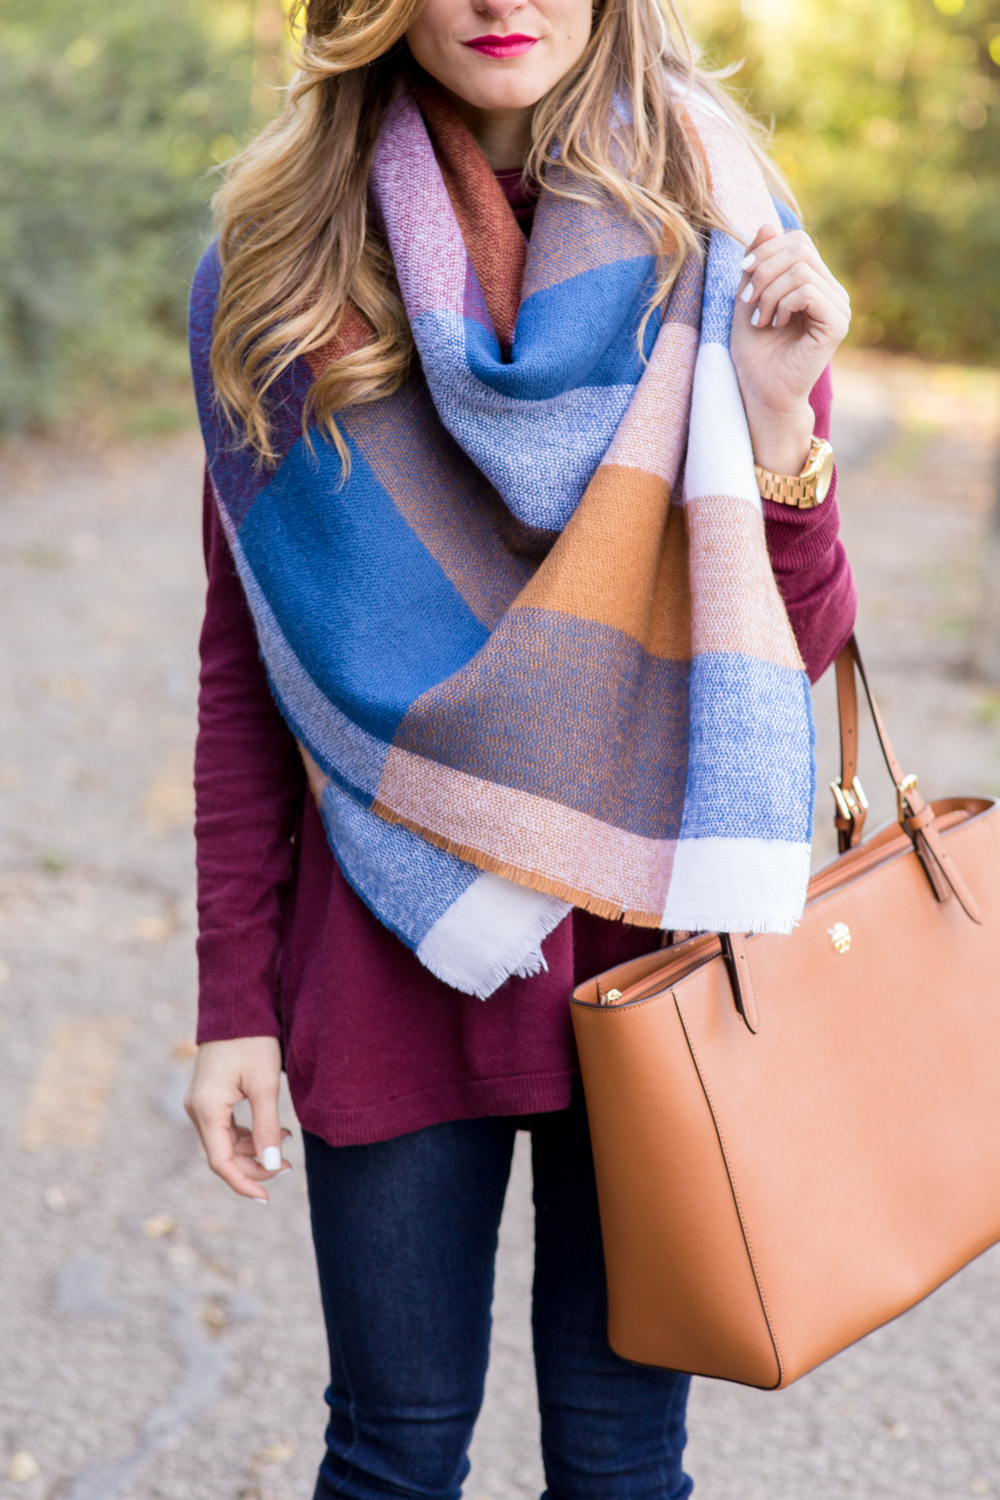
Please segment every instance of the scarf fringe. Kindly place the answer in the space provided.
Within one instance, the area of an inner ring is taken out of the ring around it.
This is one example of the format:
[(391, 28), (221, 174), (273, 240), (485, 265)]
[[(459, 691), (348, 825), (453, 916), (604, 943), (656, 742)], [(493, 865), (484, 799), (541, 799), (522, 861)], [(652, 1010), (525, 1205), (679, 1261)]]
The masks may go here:
[(439, 849), (480, 869), (512, 881), (542, 894), (556, 897), (573, 906), (609, 920), (620, 920), (629, 925), (658, 929), (662, 928), (662, 912), (653, 913), (625, 908), (565, 882), (547, 878), (537, 872), (485, 855), (482, 851), (447, 838), (376, 800), (370, 805), (370, 811), (388, 823), (401, 826)]
[(543, 895), (486, 872), (481, 872), (472, 886), (453, 903), (425, 937), (416, 951), (417, 959), (433, 974), (454, 989), (485, 1001), (512, 977), (528, 979), (548, 969), (541, 946), (572, 909), (559, 899)]
[[(745, 909), (728, 914), (729, 926), (724, 930), (742, 934), (789, 936), (799, 922), (795, 919), (777, 919), (772, 915)], [(718, 924), (719, 912), (711, 913), (693, 911), (681, 913), (685, 921), (677, 920), (675, 929), (694, 932), (715, 932), (720, 930)]]

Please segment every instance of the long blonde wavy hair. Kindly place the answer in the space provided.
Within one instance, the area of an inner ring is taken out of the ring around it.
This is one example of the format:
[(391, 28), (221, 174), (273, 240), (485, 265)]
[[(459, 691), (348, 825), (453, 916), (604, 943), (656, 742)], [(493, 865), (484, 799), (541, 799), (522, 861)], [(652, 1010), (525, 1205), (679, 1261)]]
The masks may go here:
[[(215, 202), (222, 276), (211, 357), (216, 396), (235, 430), (265, 463), (274, 461), (267, 394), (290, 363), (334, 341), (352, 305), (367, 321), (373, 337), (352, 352), (336, 351), (312, 384), (305, 409), (347, 459), (335, 418), (340, 409), (388, 396), (405, 381), (415, 350), (387, 246), (368, 210), (368, 178), (383, 113), (416, 70), (404, 40), (423, 0), (293, 0), (298, 65), (281, 112), (232, 162)], [(698, 67), (698, 55), (672, 0), (603, 0), (582, 58), (536, 106), (525, 174), (543, 182), (559, 157), (559, 181), (549, 185), (564, 196), (611, 196), (648, 232), (659, 257), (660, 276), (651, 307), (663, 302), (688, 254), (702, 254), (702, 233), (725, 224), (712, 202), (702, 158), (682, 123), (678, 95), (694, 87), (710, 95), (748, 141), (774, 191), (789, 200), (788, 188), (764, 152), (760, 132), (713, 75)], [(629, 110), (611, 109), (615, 100), (628, 100)]]

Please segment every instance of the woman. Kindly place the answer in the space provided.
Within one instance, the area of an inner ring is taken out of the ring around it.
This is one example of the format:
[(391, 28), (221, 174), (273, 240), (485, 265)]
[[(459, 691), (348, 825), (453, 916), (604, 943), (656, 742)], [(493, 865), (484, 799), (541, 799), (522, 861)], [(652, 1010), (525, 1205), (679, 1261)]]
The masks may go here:
[[(515, 1131), (531, 1130), (536, 1202), (535, 1352), (549, 1500), (682, 1497), (686, 1375), (627, 1365), (606, 1344), (603, 1262), (585, 1109), (576, 1078), (566, 996), (575, 983), (656, 945), (660, 928), (790, 930), (803, 899), (812, 805), (811, 727), (802, 664), (817, 678), (850, 634), (855, 603), (829, 480), (829, 359), (848, 328), (849, 300), (780, 199), (781, 185), (726, 95), (697, 69), (673, 5), (643, 0), (314, 0), (304, 7), (303, 59), (283, 112), (236, 161), (219, 200), (220, 237), (199, 268), (192, 305), (192, 358), (209, 458), (204, 529), (209, 574), (197, 767), (201, 993), (200, 1048), (187, 1104), (215, 1173), (257, 1203), (283, 1162), (277, 1100), (283, 1062), (301, 1123), (331, 1363), (330, 1422), (316, 1496), (458, 1496), (487, 1364), (493, 1258)], [(231, 1120), (239, 1098), (253, 1107), (252, 1134)]]

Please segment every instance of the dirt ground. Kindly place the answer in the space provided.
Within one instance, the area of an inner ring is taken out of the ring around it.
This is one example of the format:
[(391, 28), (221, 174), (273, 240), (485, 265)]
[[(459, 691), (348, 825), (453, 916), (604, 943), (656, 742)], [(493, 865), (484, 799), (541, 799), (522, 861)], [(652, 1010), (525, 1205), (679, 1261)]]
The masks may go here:
[[(111, 451), (24, 444), (0, 454), (0, 1090), (0, 1150), (7, 1165), (0, 1221), (0, 1497), (4, 1500), (308, 1500), (322, 1444), (325, 1349), (310, 1249), (300, 1154), (266, 1214), (233, 1197), (204, 1168), (180, 1103), (190, 1063), (195, 989), (190, 777), (200, 601), (199, 441), (191, 432)], [(977, 674), (982, 620), (1000, 584), (989, 534), (1000, 444), (1000, 377), (854, 355), (839, 366), (836, 434), (845, 535), (861, 591), (860, 641), (901, 758), (930, 794), (1000, 792), (1000, 686)], [(1000, 1249), (980, 1259), (923, 1305), (778, 1396), (696, 1381), (691, 1407), (689, 1468), (705, 1500), (943, 1500), (1000, 1494)], [(526, 1500), (542, 1491), (527, 1315), (532, 1239), (528, 1163), (519, 1151), (503, 1226), (488, 1399), (476, 1435), (468, 1500)], [(830, 681), (816, 689), (821, 789), (835, 773)], [(866, 739), (861, 770), (877, 818), (890, 815), (889, 785)], [(821, 790), (816, 860), (829, 858), (828, 796)]]

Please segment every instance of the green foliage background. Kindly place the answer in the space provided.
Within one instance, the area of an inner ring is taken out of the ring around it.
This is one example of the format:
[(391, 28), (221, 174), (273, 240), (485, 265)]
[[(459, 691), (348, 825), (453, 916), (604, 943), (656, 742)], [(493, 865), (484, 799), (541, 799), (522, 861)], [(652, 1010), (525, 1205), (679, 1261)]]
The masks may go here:
[(798, 0), (692, 0), (710, 58), (718, 66), (746, 60), (733, 79), (759, 117), (775, 122), (774, 152), (802, 200), (809, 228), (853, 296), (857, 342), (972, 362), (1000, 360), (1000, 0)]
[[(0, 429), (25, 428), (114, 404), (130, 408), (183, 381), (186, 288), (206, 237), (213, 164), (225, 159), (252, 128), (253, 0), (0, 0)], [(756, 113), (775, 122), (775, 153), (801, 196), (810, 227), (856, 299), (855, 337), (869, 344), (976, 362), (1000, 359), (1000, 0), (742, 0), (690, 0), (693, 23), (716, 66), (742, 61), (733, 81)]]
[(250, 6), (230, 0), (0, 0), (0, 427), (12, 429), (59, 419), (70, 408), (95, 410), (101, 402), (149, 397), (183, 377), (187, 286), (204, 244), (211, 164), (230, 155), (249, 127), (252, 55)]

